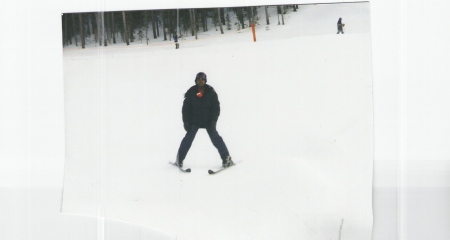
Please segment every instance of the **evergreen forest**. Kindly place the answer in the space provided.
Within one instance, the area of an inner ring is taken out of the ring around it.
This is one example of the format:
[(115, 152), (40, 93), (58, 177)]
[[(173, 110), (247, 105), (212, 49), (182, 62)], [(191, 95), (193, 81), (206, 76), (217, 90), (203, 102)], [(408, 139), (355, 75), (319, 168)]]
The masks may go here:
[[(267, 25), (274, 24), (285, 25), (284, 16), (288, 11), (296, 12), (299, 5), (281, 5), (279, 6), (255, 6), (223, 8), (179, 9), (128, 11), (94, 12), (70, 13), (62, 13), (62, 39), (63, 47), (71, 45), (81, 46), (81, 48), (85, 48), (87, 41), (94, 41), (97, 46), (106, 46), (119, 43), (126, 43), (127, 46), (136, 41), (149, 43), (151, 41), (171, 41), (175, 33), (180, 38), (194, 35), (197, 40), (199, 32), (218, 31), (224, 35), (226, 31), (246, 29), (252, 26), (252, 24), (259, 25), (263, 24)], [(274, 23), (270, 22), (270, 12), (276, 12), (278, 21)]]

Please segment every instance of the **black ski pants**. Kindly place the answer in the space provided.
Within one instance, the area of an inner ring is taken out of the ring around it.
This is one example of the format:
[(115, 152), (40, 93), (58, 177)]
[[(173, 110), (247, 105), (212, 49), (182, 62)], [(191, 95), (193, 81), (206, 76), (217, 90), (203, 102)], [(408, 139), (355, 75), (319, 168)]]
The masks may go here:
[[(178, 157), (180, 161), (184, 160), (192, 144), (199, 129), (199, 127), (200, 126), (191, 124), (187, 132), (180, 145), (178, 152)], [(217, 149), (222, 159), (226, 158), (229, 154), (227, 147), (222, 138), (217, 131), (215, 127), (208, 127), (210, 128), (206, 128), (208, 134), (213, 144)]]

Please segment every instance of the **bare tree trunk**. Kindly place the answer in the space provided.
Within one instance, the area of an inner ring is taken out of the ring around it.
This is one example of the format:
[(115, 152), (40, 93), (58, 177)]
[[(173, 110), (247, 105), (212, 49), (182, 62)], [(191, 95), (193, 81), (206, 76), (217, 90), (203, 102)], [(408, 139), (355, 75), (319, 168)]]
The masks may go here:
[(240, 18), (241, 26), (242, 24), (242, 29), (245, 29), (244, 14), (244, 8), (240, 8), (239, 10), (241, 14)]
[(115, 35), (116, 29), (115, 31), (114, 16), (114, 12), (111, 12), (111, 21), (112, 21), (111, 25), (111, 29), (113, 41), (114, 44), (116, 44), (116, 39)]
[(281, 11), (282, 21), (282, 25), (285, 25), (284, 20), (284, 6), (281, 6)]
[(125, 36), (124, 37), (128, 46), (130, 44), (129, 41), (128, 34), (126, 26), (126, 15), (124, 11), (122, 13), (123, 17), (123, 21), (124, 33)]
[(67, 23), (68, 19), (67, 15), (69, 14), (64, 14), (65, 26), (65, 40), (64, 42), (67, 47), (68, 45), (68, 30)]
[(103, 46), (104, 36), (102, 17), (102, 16), (101, 12), (98, 12), (98, 22), (99, 36), (99, 40), (100, 46)]
[[(115, 20), (114, 18), (114, 29), (116, 41), (116, 43), (118, 42), (119, 38), (120, 31), (119, 26), (118, 26), (116, 21)], [(120, 12), (117, 13), (120, 15)]]
[(157, 37), (159, 37), (160, 36), (159, 29), (158, 16), (156, 12), (156, 18), (155, 16), (156, 22), (155, 20), (156, 29)]
[(207, 10), (202, 11), (204, 12), (203, 14), (204, 24), (207, 32), (208, 30), (208, 21), (207, 14)]
[(254, 12), (254, 11), (253, 7), (250, 7), (251, 11), (251, 19), (252, 19), (251, 23), (255, 23)]
[(134, 42), (134, 31), (132, 27), (132, 22), (128, 21), (127, 24), (128, 24), (127, 28), (128, 30), (128, 34), (129, 40), (130, 42)]
[(69, 19), (70, 21), (69, 17), (70, 18), (69, 14), (67, 14), (67, 19), (66, 17), (67, 22), (67, 26), (68, 24), (69, 26), (67, 29), (66, 27), (67, 31), (68, 36), (67, 34), (68, 45), (72, 45), (72, 34), (73, 36), (72, 32), (69, 31), (72, 31), (68, 28), (70, 28)]
[(85, 47), (85, 40), (84, 36), (83, 25), (82, 15), (80, 12), (79, 16), (80, 26), (80, 37), (82, 48), (83, 50)]
[(222, 25), (226, 25), (224, 8), (222, 8), (220, 9), (221, 13), (221, 21)]
[(92, 27), (93, 27), (91, 22), (91, 18), (92, 19), (90, 14), (88, 13), (84, 16), (87, 16), (87, 20), (88, 30), (89, 28), (88, 32), (88, 36), (91, 36), (93, 33)]
[(198, 39), (197, 32), (198, 30), (197, 29), (198, 27), (195, 16), (195, 11), (193, 8), (192, 10), (194, 22), (194, 25), (195, 39)]
[(166, 29), (165, 30), (165, 31), (168, 36), (166, 37), (170, 40), (169, 41), (171, 40), (172, 24), (171, 19), (172, 21), (172, 12), (169, 10), (168, 9), (165, 13), (165, 23), (164, 25)]
[(251, 7), (247, 7), (247, 16), (249, 23), (249, 25), (247, 26), (251, 27), (252, 19)]
[(97, 15), (100, 15), (96, 12), (95, 14), (97, 30), (97, 34), (99, 45), (100, 46), (102, 46), (102, 36), (101, 29), (100, 16)]
[(101, 18), (102, 32), (102, 37), (104, 42), (104, 46), (107, 46), (107, 37), (105, 23), (104, 16), (104, 12), (99, 13), (101, 14)]
[(194, 22), (193, 9), (189, 9), (191, 26), (191, 32), (192, 36), (196, 35), (194, 34), (195, 30), (194, 27), (195, 23)]
[(76, 14), (72, 14), (73, 27), (73, 31), (75, 39), (76, 46), (78, 46), (76, 33), (75, 20), (74, 15)]
[(102, 12), (98, 12), (98, 21), (99, 37), (99, 45), (102, 46), (103, 46), (104, 36), (104, 27), (102, 15)]
[(108, 17), (108, 13), (105, 13), (105, 26), (107, 35), (107, 39), (110, 46), (112, 43), (112, 34), (111, 19)]
[(221, 19), (220, 8), (217, 9), (218, 13), (218, 20), (220, 28), (221, 34), (224, 34), (223, 28), (221, 23)]
[(157, 38), (156, 31), (155, 17), (153, 11), (151, 11), (152, 26), (153, 34), (154, 39), (155, 39)]
[(185, 22), (184, 20), (182, 24), (181, 22), (180, 24), (180, 13), (178, 8), (176, 14), (176, 20), (177, 18), (175, 25), (176, 23), (176, 32), (178, 36), (181, 36), (183, 31), (184, 30), (184, 32), (186, 32), (186, 34), (184, 36), (188, 37), (187, 36), (189, 35), (187, 35), (186, 29), (181, 30), (183, 29), (180, 28), (182, 28), (181, 24), (185, 25), (183, 26), (187, 26), (187, 25), (183, 23)]
[(93, 28), (94, 34), (94, 38), (96, 44), (98, 41), (98, 35), (97, 24), (95, 24), (95, 26)]
[(164, 11), (162, 9), (161, 14), (162, 28), (164, 37), (164, 41), (167, 41), (166, 31), (166, 27), (164, 15)]
[(269, 25), (270, 25), (269, 17), (268, 10), (268, 6), (265, 6), (265, 10), (266, 20), (266, 24)]
[(278, 21), (278, 25), (280, 25), (280, 21), (279, 17), (280, 13), (280, 6), (277, 6), (277, 13)]
[(144, 11), (144, 19), (145, 33), (147, 45), (148, 45), (149, 41), (148, 34), (148, 24), (147, 15), (147, 11)]

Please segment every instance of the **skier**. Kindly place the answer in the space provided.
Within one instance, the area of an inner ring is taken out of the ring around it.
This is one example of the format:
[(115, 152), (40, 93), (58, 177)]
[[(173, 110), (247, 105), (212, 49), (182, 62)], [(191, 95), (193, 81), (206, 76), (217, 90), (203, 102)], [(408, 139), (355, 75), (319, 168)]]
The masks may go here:
[(341, 31), (342, 34), (344, 34), (343, 28), (345, 25), (346, 24), (342, 24), (342, 18), (339, 18), (338, 22), (337, 23), (338, 32), (337, 33), (338, 35)]
[(222, 160), (222, 167), (226, 168), (234, 165), (227, 148), (222, 138), (218, 133), (216, 129), (216, 125), (220, 112), (220, 105), (217, 94), (212, 86), (206, 84), (207, 80), (206, 73), (200, 72), (196, 75), (195, 82), (196, 84), (186, 91), (182, 109), (182, 118), (185, 131), (187, 132), (181, 143), (179, 148), (175, 165), (179, 166), (181, 168), (183, 166), (183, 162), (190, 148), (199, 128), (205, 128), (213, 144), (217, 148)]
[(175, 32), (173, 37), (175, 44), (177, 50), (179, 48), (178, 37)]

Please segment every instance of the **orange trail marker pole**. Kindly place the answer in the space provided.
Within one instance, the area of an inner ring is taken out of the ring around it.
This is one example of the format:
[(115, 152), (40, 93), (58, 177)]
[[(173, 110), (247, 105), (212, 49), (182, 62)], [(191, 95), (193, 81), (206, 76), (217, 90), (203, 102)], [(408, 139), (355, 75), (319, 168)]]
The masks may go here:
[(255, 43), (256, 41), (255, 26), (255, 24), (254, 23), (251, 24), (252, 27), (253, 39)]

